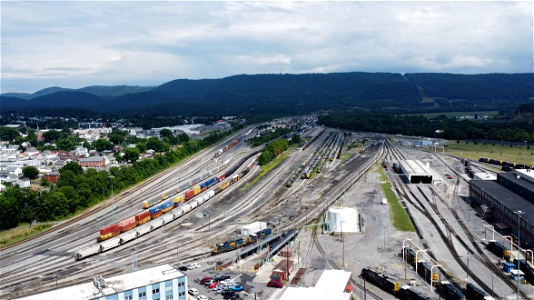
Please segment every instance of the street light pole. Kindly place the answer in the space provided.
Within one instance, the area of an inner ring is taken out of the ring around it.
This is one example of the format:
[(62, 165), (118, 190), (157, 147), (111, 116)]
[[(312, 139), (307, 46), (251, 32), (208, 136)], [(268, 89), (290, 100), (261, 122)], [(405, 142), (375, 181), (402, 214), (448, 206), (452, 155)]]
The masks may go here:
[(427, 249), (423, 249), (421, 250), (417, 250), (416, 253), (415, 263), (416, 267), (416, 275), (418, 272), (418, 253), (421, 252), (426, 252), (429, 250)]
[(406, 266), (405, 251), (405, 245), (404, 243), (407, 241), (411, 241), (413, 240), (408, 238), (403, 241), (403, 255), (404, 266), (405, 276), (405, 280), (407, 280)]
[(521, 225), (521, 215), (525, 213), (525, 212), (519, 210), (514, 213), (516, 213), (518, 217), (517, 221), (518, 227), (518, 241), (517, 248), (518, 246), (517, 263), (517, 272), (518, 270), (516, 281), (517, 279), (517, 300), (519, 300), (519, 291), (520, 293), (519, 286), (519, 282), (520, 260), (521, 262), (520, 255), (520, 239), (521, 233), (520, 229)]

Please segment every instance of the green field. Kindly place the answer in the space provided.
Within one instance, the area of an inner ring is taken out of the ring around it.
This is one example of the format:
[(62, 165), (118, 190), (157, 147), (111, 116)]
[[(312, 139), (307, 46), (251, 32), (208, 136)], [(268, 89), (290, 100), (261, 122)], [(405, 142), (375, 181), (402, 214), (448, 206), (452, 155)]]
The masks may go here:
[(31, 226), (31, 227), (27, 225), (18, 227), (0, 232), (0, 247), (2, 247), (21, 240), (27, 237), (45, 230), (53, 226), (49, 224), (41, 224), (39, 225), (35, 225)]
[(454, 155), (477, 160), (481, 157), (493, 158), (499, 160), (517, 163), (522, 163), (526, 160), (526, 165), (534, 165), (534, 149), (526, 149), (526, 156), (525, 153), (525, 146), (520, 146), (498, 145), (478, 143), (476, 146), (472, 141), (466, 144), (462, 140), (458, 145), (456, 141), (450, 141), (446, 144), (445, 151), (446, 154)]
[[(445, 115), (448, 117), (459, 117), (465, 115), (473, 115), (478, 112), (480, 118), (487, 115), (490, 119), (491, 118), (497, 115), (498, 115), (498, 111), (476, 111), (474, 112), (449, 112), (433, 113), (429, 113), (421, 114), (427, 118), (434, 118), (440, 115)], [(414, 114), (405, 114), (408, 115), (414, 115)], [(420, 114), (416, 114), (415, 115), (419, 115)]]
[(247, 185), (246, 185), (244, 189), (246, 189), (253, 185), (255, 183), (262, 177), (279, 164), (294, 150), (296, 149), (298, 145), (294, 144), (294, 145), (289, 146), (289, 148), (281, 154), (274, 160), (265, 165), (259, 167), (263, 170), (262, 171), (252, 182)]
[(391, 184), (387, 180), (386, 176), (383, 172), (383, 168), (380, 166), (375, 172), (380, 174), (380, 180), (385, 183), (381, 183), (382, 190), (384, 195), (387, 199), (389, 206), (391, 214), (392, 225), (399, 231), (410, 231), (415, 232), (415, 229), (408, 216), (406, 212), (400, 203), (399, 200), (393, 191)]

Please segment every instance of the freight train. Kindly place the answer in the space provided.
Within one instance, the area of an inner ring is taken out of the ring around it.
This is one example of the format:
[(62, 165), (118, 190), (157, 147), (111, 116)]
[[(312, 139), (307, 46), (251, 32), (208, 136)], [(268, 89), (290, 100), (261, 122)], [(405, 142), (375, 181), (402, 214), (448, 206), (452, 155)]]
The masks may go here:
[(367, 267), (362, 269), (361, 273), (361, 277), (367, 281), (372, 283), (383, 290), (387, 292), (396, 296), (397, 298), (405, 300), (434, 300), (427, 296), (407, 285), (403, 286), (400, 286), (400, 283), (386, 275), (381, 274)]
[[(105, 227), (100, 230), (100, 234), (97, 240), (99, 244), (94, 245), (78, 250), (75, 254), (75, 260), (81, 260), (89, 256), (103, 252), (116, 247), (147, 233), (151, 232), (164, 225), (184, 215), (222, 191), (235, 182), (247, 174), (257, 162), (255, 158), (240, 174), (225, 181), (213, 190), (209, 191), (204, 196), (199, 196), (194, 199), (184, 196), (183, 198), (177, 197), (173, 200), (169, 200), (150, 208), (148, 210), (114, 224)], [(200, 186), (189, 191), (189, 195), (196, 190), (201, 190)], [(258, 153), (255, 152), (243, 159), (242, 163), (253, 155)], [(227, 177), (218, 176), (218, 182)], [(231, 171), (235, 172), (237, 166)], [(114, 238), (120, 234), (122, 234), (120, 237)]]
[(250, 235), (246, 238), (239, 238), (231, 240), (226, 241), (222, 243), (216, 244), (211, 254), (216, 254), (225, 252), (233, 250), (239, 247), (243, 247), (256, 242), (269, 236), (273, 233), (271, 228), (267, 228)]
[(512, 171), (516, 169), (534, 169), (534, 167), (528, 165), (515, 163), (488, 158), (480, 157), (478, 162), (481, 162), (493, 164), (498, 165), (503, 165), (502, 170), (507, 171)]
[(463, 290), (463, 294), (470, 300), (494, 300), (494, 298), (486, 294), (484, 291), (473, 284), (469, 282)]
[[(525, 259), (521, 259), (520, 264), (520, 270), (524, 273), (525, 281), (526, 279), (529, 283), (534, 284), (534, 268), (529, 265)], [(513, 260), (513, 264), (517, 266), (518, 261), (519, 260), (515, 259)]]
[(416, 260), (416, 251), (410, 248), (405, 248), (405, 258), (407, 262), (411, 265), (415, 267), (417, 264), (417, 272), (426, 282), (430, 283), (431, 281), (436, 282), (438, 279), (438, 273), (436, 272), (432, 273), (431, 264), (423, 260), (418, 256)]
[(439, 284), (438, 289), (441, 295), (447, 300), (466, 300), (466, 298), (464, 294), (450, 283), (449, 281), (443, 281)]
[(507, 249), (507, 247), (500, 243), (494, 240), (490, 240), (487, 246), (488, 249), (495, 254), (500, 258), (508, 260), (507, 259), (509, 258), (510, 254), (510, 250)]

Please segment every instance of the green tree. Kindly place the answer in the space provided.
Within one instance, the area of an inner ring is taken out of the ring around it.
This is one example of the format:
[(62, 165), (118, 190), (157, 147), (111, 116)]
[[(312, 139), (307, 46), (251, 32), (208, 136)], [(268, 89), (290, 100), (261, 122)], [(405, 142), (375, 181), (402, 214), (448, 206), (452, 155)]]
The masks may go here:
[(299, 144), (302, 140), (300, 136), (301, 135), (296, 134), (292, 136), (291, 141), (292, 143)]
[(160, 136), (161, 138), (166, 137), (168, 137), (169, 138), (174, 136), (173, 132), (171, 130), (167, 129), (162, 129), (160, 132)]
[(121, 144), (124, 140), (124, 137), (120, 134), (110, 134), (108, 138), (110, 142), (111, 142), (116, 145), (117, 145)]
[(147, 147), (145, 143), (140, 143), (140, 142), (136, 144), (136, 148), (138, 148), (140, 152), (141, 153), (145, 153), (147, 151)]
[(50, 183), (44, 176), (41, 180), (41, 181), (40, 185), (44, 187), (48, 187), (50, 184)]
[(183, 144), (184, 143), (189, 141), (190, 139), (190, 137), (185, 133), (183, 133), (178, 136), (178, 138), (179, 142)]
[(31, 127), (28, 131), (28, 133), (25, 139), (26, 141), (31, 143), (33, 147), (37, 145), (37, 139), (36, 130), (32, 128)]
[(60, 174), (61, 174), (66, 171), (69, 170), (73, 172), (73, 174), (78, 175), (83, 174), (83, 169), (77, 162), (71, 161), (66, 164), (59, 170)]
[(63, 150), (70, 151), (74, 150), (76, 147), (76, 143), (74, 137), (70, 136), (64, 139), (61, 138), (56, 141), (56, 145), (59, 150)]
[(36, 179), (39, 173), (39, 172), (37, 168), (32, 166), (27, 166), (22, 169), (22, 170), (24, 177), (31, 179)]
[(53, 141), (58, 140), (61, 136), (61, 132), (59, 131), (54, 130), (51, 130), (44, 132), (42, 135), (45, 141), (45, 142), (49, 142), (49, 143)]
[(99, 151), (99, 152), (107, 150), (112, 150), (113, 148), (113, 144), (110, 142), (104, 139), (99, 139), (92, 142), (92, 146), (93, 146), (95, 150)]
[(123, 150), (124, 154), (124, 158), (128, 161), (134, 162), (138, 160), (140, 154), (139, 149), (134, 147), (135, 148), (127, 148)]
[(0, 127), (0, 140), (5, 141), (13, 141), (16, 137), (20, 135), (20, 133), (16, 128), (4, 127)]

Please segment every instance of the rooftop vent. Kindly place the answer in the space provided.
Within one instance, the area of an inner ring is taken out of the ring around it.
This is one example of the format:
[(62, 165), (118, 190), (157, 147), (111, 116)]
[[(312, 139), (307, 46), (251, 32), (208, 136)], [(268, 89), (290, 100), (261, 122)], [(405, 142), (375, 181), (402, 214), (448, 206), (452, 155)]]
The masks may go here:
[(94, 276), (93, 281), (94, 285), (100, 290), (105, 287), (106, 287), (106, 283), (104, 279), (100, 275), (95, 277)]

